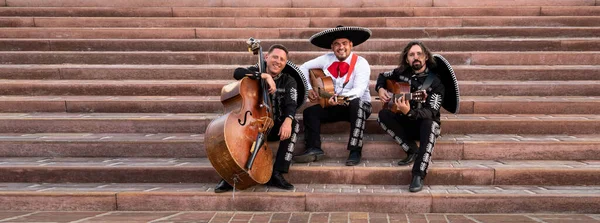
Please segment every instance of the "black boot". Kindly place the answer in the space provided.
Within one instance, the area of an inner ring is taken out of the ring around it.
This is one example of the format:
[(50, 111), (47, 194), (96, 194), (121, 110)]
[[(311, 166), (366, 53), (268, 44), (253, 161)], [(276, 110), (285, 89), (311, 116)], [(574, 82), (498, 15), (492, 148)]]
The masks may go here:
[(308, 148), (303, 154), (299, 155), (293, 157), (293, 160), (298, 163), (307, 163), (320, 160), (324, 155), (324, 151), (322, 149), (318, 148)]
[(403, 159), (398, 162), (399, 167), (400, 166), (403, 166), (408, 165), (415, 161), (417, 154), (415, 153), (407, 153), (407, 156)]
[(420, 176), (416, 175), (415, 177), (414, 175), (411, 183), (409, 187), (409, 191), (412, 192), (417, 192), (422, 190), (423, 186), (423, 178)]
[(286, 181), (282, 174), (278, 171), (276, 171), (274, 170), (271, 178), (267, 183), (268, 186), (271, 186), (286, 190), (290, 190), (294, 189), (294, 186)]
[(349, 154), (349, 156), (347, 160), (346, 161), (345, 165), (348, 166), (354, 166), (360, 163), (362, 154), (360, 150), (351, 150)]
[(225, 180), (221, 179), (221, 181), (216, 185), (215, 189), (215, 193), (221, 193), (233, 190), (233, 187), (228, 183)]

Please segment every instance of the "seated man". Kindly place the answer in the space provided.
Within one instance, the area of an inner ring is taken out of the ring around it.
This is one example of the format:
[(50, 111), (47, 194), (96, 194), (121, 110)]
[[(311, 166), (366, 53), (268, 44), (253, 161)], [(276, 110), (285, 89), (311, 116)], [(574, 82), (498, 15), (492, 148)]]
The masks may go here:
[[(445, 87), (438, 75), (434, 71), (436, 61), (429, 50), (421, 41), (411, 41), (404, 49), (401, 54), (401, 66), (393, 70), (379, 74), (376, 85), (376, 89), (382, 102), (389, 103), (397, 108), (398, 112), (394, 113), (385, 106), (379, 113), (378, 121), (383, 129), (395, 139), (407, 154), (406, 158), (398, 162), (399, 165), (408, 165), (417, 159), (412, 169), (413, 177), (409, 189), (412, 193), (422, 190), (423, 180), (426, 175), (436, 140), (440, 133), (440, 110), (445, 94)], [(386, 87), (387, 80), (408, 83), (410, 87), (410, 92), (425, 91), (425, 101), (415, 101), (409, 100), (405, 97), (393, 98)], [(416, 145), (415, 140), (420, 140), (420, 147)]]
[[(297, 135), (299, 131), (298, 123), (295, 119), (295, 115), (298, 107), (302, 105), (306, 99), (306, 81), (298, 68), (288, 60), (288, 50), (282, 45), (276, 44), (271, 46), (265, 58), (266, 66), (266, 73), (259, 73), (256, 65), (248, 68), (237, 68), (234, 72), (234, 78), (239, 80), (247, 76), (251, 78), (262, 78), (266, 80), (268, 84), (268, 91), (272, 98), (273, 118), (274, 124), (267, 138), (268, 141), (275, 141), (280, 140), (271, 178), (266, 185), (277, 187), (283, 189), (290, 190), (295, 187), (286, 181), (282, 174), (288, 172), (292, 158)], [(215, 193), (220, 193), (232, 190), (232, 186), (224, 180), (221, 180), (215, 188)]]
[[(302, 154), (294, 157), (295, 161), (301, 163), (316, 161), (323, 157), (324, 153), (321, 147), (320, 129), (322, 123), (346, 121), (351, 123), (350, 134), (347, 148), (350, 152), (345, 164), (349, 166), (357, 165), (361, 161), (363, 141), (363, 133), (367, 119), (371, 113), (371, 98), (369, 90), (370, 67), (368, 61), (352, 52), (353, 47), (365, 42), (371, 36), (371, 31), (365, 28), (355, 27), (346, 27), (338, 26), (338, 27), (322, 31), (312, 36), (309, 41), (314, 45), (333, 51), (309, 61), (303, 64), (300, 69), (309, 80), (309, 69), (322, 69), (325, 75), (333, 79), (334, 95), (329, 100), (329, 106), (314, 105), (305, 109), (303, 113), (306, 151)], [(320, 97), (311, 86), (307, 85), (310, 102), (315, 102)], [(347, 105), (341, 101), (336, 100), (338, 95), (348, 97)]]

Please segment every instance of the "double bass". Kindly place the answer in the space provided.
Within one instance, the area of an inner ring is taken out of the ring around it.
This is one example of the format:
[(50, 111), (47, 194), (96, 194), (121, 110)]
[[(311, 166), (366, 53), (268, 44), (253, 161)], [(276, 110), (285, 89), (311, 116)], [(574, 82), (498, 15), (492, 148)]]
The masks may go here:
[[(265, 142), (270, 130), (273, 126), (273, 116), (271, 99), (267, 91), (268, 87), (267, 83), (261, 77), (257, 80), (246, 77), (240, 80), (222, 87), (221, 100), (224, 106), (226, 114), (212, 121), (207, 127), (204, 139), (207, 156), (215, 170), (224, 180), (237, 189), (242, 190), (255, 185), (267, 183), (272, 175), (273, 167), (273, 154)], [(258, 56), (259, 73), (266, 72), (263, 53), (260, 41), (251, 38), (247, 41), (249, 51)]]

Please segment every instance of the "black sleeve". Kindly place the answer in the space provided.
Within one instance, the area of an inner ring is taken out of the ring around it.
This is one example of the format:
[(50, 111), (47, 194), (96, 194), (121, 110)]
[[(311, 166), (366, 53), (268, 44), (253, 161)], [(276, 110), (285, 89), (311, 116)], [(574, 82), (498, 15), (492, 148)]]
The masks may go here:
[(385, 88), (386, 86), (386, 80), (391, 79), (397, 79), (397, 77), (399, 74), (399, 73), (396, 69), (394, 70), (388, 71), (380, 73), (377, 79), (375, 87), (375, 90), (377, 93), (378, 94), (380, 88)]
[(283, 117), (281, 118), (290, 117), (294, 121), (298, 102), (298, 95), (297, 84), (295, 80), (290, 76), (289, 75), (285, 84), (286, 93), (284, 97), (284, 102), (282, 106), (281, 104), (283, 111), (282, 113)]
[(427, 98), (425, 103), (423, 107), (418, 109), (411, 109), (406, 115), (411, 119), (433, 119), (439, 115), (440, 110), (444, 97), (445, 88), (440, 79), (436, 77), (430, 88), (431, 90), (427, 89)]
[(258, 68), (257, 68), (253, 66), (246, 68), (240, 67), (235, 69), (234, 73), (234, 77), (236, 80), (240, 80), (245, 77), (249, 75), (246, 74), (253, 74), (253, 76), (249, 76), (254, 79), (258, 79)]

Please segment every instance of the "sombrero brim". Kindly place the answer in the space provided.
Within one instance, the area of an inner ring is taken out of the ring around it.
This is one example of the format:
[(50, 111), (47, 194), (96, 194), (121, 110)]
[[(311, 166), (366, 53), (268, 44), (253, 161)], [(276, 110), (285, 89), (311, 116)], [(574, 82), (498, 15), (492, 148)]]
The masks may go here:
[(458, 83), (454, 72), (451, 66), (447, 60), (442, 56), (438, 54), (434, 54), (433, 56), (437, 64), (434, 71), (439, 77), (445, 88), (444, 97), (442, 107), (448, 111), (455, 114), (459, 112), (459, 106), (460, 96)]
[(331, 45), (335, 39), (346, 38), (353, 42), (353, 46), (357, 46), (369, 39), (372, 33), (369, 29), (360, 27), (338, 27), (334, 28), (325, 30), (313, 35), (309, 40), (312, 44), (321, 48), (331, 49)]
[[(307, 100), (307, 88), (308, 82), (303, 74), (299, 68), (292, 62), (288, 60), (286, 64), (286, 65), (282, 71), (282, 73), (285, 73), (291, 76), (295, 79), (297, 86), (297, 108), (300, 108)], [(253, 65), (257, 67), (258, 64)]]

